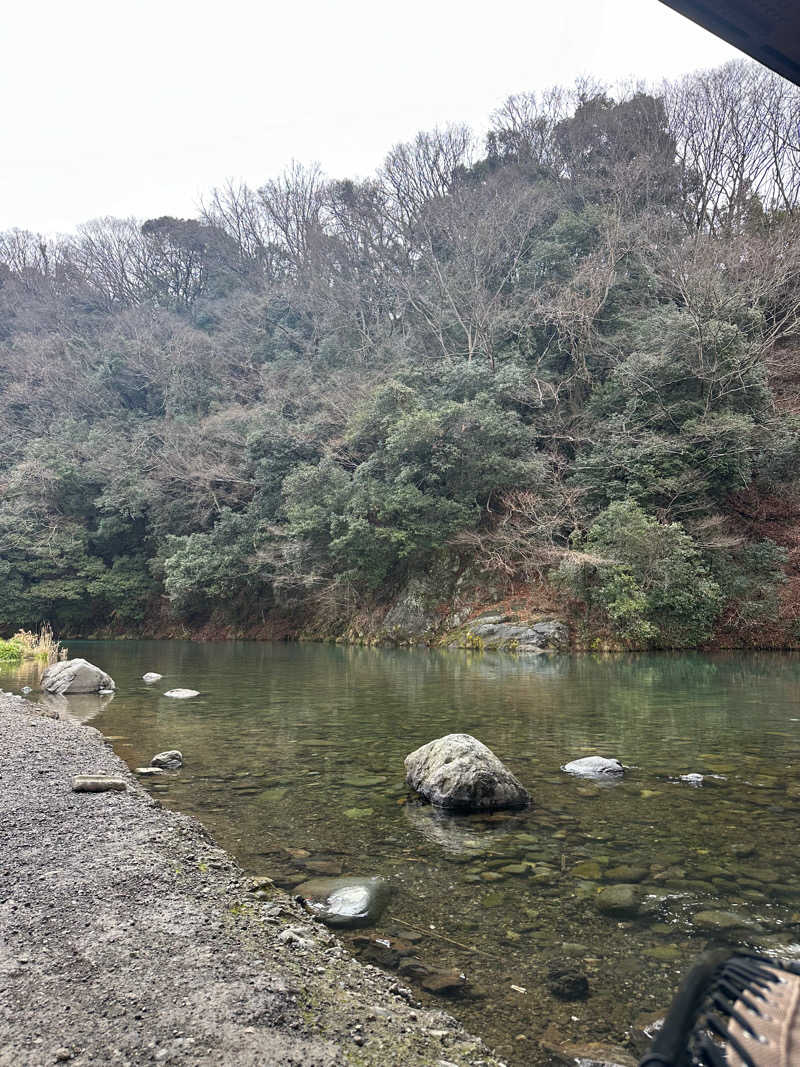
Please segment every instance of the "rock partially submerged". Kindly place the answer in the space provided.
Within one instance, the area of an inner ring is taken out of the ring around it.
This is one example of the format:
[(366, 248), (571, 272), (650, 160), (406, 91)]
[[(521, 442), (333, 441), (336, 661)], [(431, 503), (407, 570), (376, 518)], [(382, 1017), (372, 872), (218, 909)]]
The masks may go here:
[(509, 771), (492, 751), (469, 734), (449, 734), (420, 747), (405, 758), (406, 782), (430, 803), (453, 811), (490, 811), (507, 808), (518, 809), (526, 807), (530, 802), (530, 795), (515, 776)]
[(81, 657), (56, 663), (46, 668), (41, 679), (41, 687), (45, 692), (61, 695), (97, 693), (105, 690), (109, 692), (115, 690), (115, 682), (106, 672)]
[(385, 881), (378, 877), (359, 878), (355, 877), (312, 879), (299, 885), (296, 890), (308, 909), (330, 927), (351, 928), (374, 925), (380, 916), (390, 896), (390, 890)]
[(591, 756), (578, 759), (565, 764), (561, 769), (565, 772), (579, 776), (604, 779), (619, 777), (624, 774), (624, 768), (620, 761), (615, 759), (597, 756)]
[(182, 753), (178, 750), (168, 750), (155, 755), (151, 760), (151, 767), (169, 770), (178, 770), (183, 764), (183, 760)]
[(147, 684), (153, 684), (158, 681), (162, 679), (163, 675), (155, 672), (147, 672), (142, 676), (142, 680)]
[(199, 695), (199, 692), (192, 689), (184, 688), (175, 688), (162, 694), (166, 697), (178, 699), (187, 699), (195, 697)]

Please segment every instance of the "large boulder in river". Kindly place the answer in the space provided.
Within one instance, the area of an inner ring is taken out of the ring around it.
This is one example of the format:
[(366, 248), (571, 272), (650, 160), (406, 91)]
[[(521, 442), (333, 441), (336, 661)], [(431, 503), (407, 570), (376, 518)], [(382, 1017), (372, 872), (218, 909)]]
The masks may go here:
[(406, 782), (431, 803), (443, 808), (459, 811), (491, 811), (506, 808), (524, 808), (530, 803), (530, 796), (516, 777), (509, 771), (492, 751), (469, 734), (449, 734), (422, 746), (405, 758)]
[(116, 686), (112, 678), (98, 667), (81, 658), (77, 658), (56, 663), (46, 668), (41, 680), (41, 688), (46, 692), (63, 695), (97, 693), (104, 690), (108, 691), (115, 690)]
[(373, 925), (377, 922), (390, 896), (390, 889), (386, 882), (378, 877), (358, 878), (354, 877), (312, 879), (299, 885), (295, 891), (303, 900), (307, 908), (327, 925), (333, 927), (350, 928)]

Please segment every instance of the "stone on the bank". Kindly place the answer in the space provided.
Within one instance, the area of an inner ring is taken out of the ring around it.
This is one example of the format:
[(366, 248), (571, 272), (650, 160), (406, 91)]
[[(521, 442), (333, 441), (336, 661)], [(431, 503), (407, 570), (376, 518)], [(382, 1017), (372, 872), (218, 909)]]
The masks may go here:
[(142, 676), (142, 680), (147, 684), (152, 684), (162, 679), (163, 675), (155, 672), (147, 672)]
[(633, 917), (639, 912), (643, 895), (642, 891), (638, 885), (632, 884), (619, 884), (605, 887), (597, 894), (597, 908), (601, 913), (617, 917)]
[(186, 688), (175, 688), (162, 694), (166, 697), (178, 699), (187, 699), (195, 697), (199, 695), (199, 691)]
[(353, 928), (375, 924), (389, 899), (390, 889), (384, 880), (378, 877), (359, 878), (355, 877), (338, 878), (318, 878), (307, 881), (298, 886), (296, 891), (310, 910), (329, 927)]
[(40, 684), (42, 689), (47, 692), (60, 695), (98, 693), (103, 690), (113, 691), (116, 687), (112, 678), (98, 667), (81, 658), (76, 658), (52, 664), (44, 671)]
[(178, 770), (183, 764), (183, 760), (182, 753), (177, 750), (168, 750), (157, 754), (151, 760), (151, 767), (169, 770)]
[(461, 811), (490, 811), (506, 808), (524, 808), (530, 803), (530, 796), (520, 782), (503, 764), (493, 752), (469, 734), (449, 734), (422, 746), (405, 758), (406, 780), (411, 787), (433, 804), (446, 809)]
[(568, 773), (580, 776), (598, 778), (618, 777), (624, 774), (624, 768), (619, 760), (597, 756), (590, 756), (571, 761), (563, 766), (562, 770)]
[(123, 791), (127, 788), (125, 780), (120, 777), (104, 775), (78, 775), (73, 778), (72, 787), (73, 792), (90, 792)]

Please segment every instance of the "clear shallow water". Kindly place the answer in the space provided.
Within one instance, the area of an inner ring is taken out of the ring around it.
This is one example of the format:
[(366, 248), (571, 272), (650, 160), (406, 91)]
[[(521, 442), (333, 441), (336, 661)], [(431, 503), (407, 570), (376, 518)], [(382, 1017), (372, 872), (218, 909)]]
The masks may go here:
[[(70, 642), (70, 652), (98, 663), (116, 679), (118, 692), (109, 702), (90, 701), (77, 710), (108, 736), (131, 767), (145, 765), (158, 750), (180, 747), (186, 766), (177, 776), (144, 782), (167, 805), (198, 816), (248, 870), (290, 888), (322, 866), (349, 875), (384, 874), (396, 891), (375, 936), (415, 927), (424, 934), (417, 951), (427, 964), (461, 968), (475, 992), (445, 1006), (517, 1064), (549, 1061), (537, 1042), (628, 1041), (634, 1021), (667, 1005), (681, 973), (715, 935), (699, 929), (692, 916), (712, 908), (739, 913), (757, 927), (727, 939), (800, 954), (800, 858), (797, 829), (800, 810), (800, 658), (791, 654), (568, 656), (529, 658), (455, 652), (398, 651), (297, 644), (155, 642)], [(403, 758), (419, 745), (453, 730), (473, 733), (497, 753), (533, 793), (532, 809), (512, 816), (442, 818), (411, 800), (403, 782)], [(648, 913), (631, 920), (601, 914), (596, 906), (598, 888), (640, 876)], [(619, 784), (598, 785), (561, 774), (560, 764), (591, 752), (618, 757), (631, 768)], [(550, 965), (569, 957), (589, 979), (590, 997), (566, 1003), (551, 995), (546, 976)], [(201, 690), (198, 699), (177, 702), (160, 695), (178, 685)], [(689, 771), (710, 775), (699, 789), (674, 780)], [(5, 672), (0, 683), (7, 690), (30, 680)], [(148, 669), (165, 675), (154, 687), (140, 681)]]

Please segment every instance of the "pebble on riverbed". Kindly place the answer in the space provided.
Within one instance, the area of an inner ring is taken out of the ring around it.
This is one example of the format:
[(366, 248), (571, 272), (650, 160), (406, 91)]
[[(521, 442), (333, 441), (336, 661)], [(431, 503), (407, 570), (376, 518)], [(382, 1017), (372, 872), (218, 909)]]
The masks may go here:
[(199, 691), (186, 688), (176, 688), (163, 693), (165, 697), (177, 699), (187, 699), (195, 697), (199, 695)]

